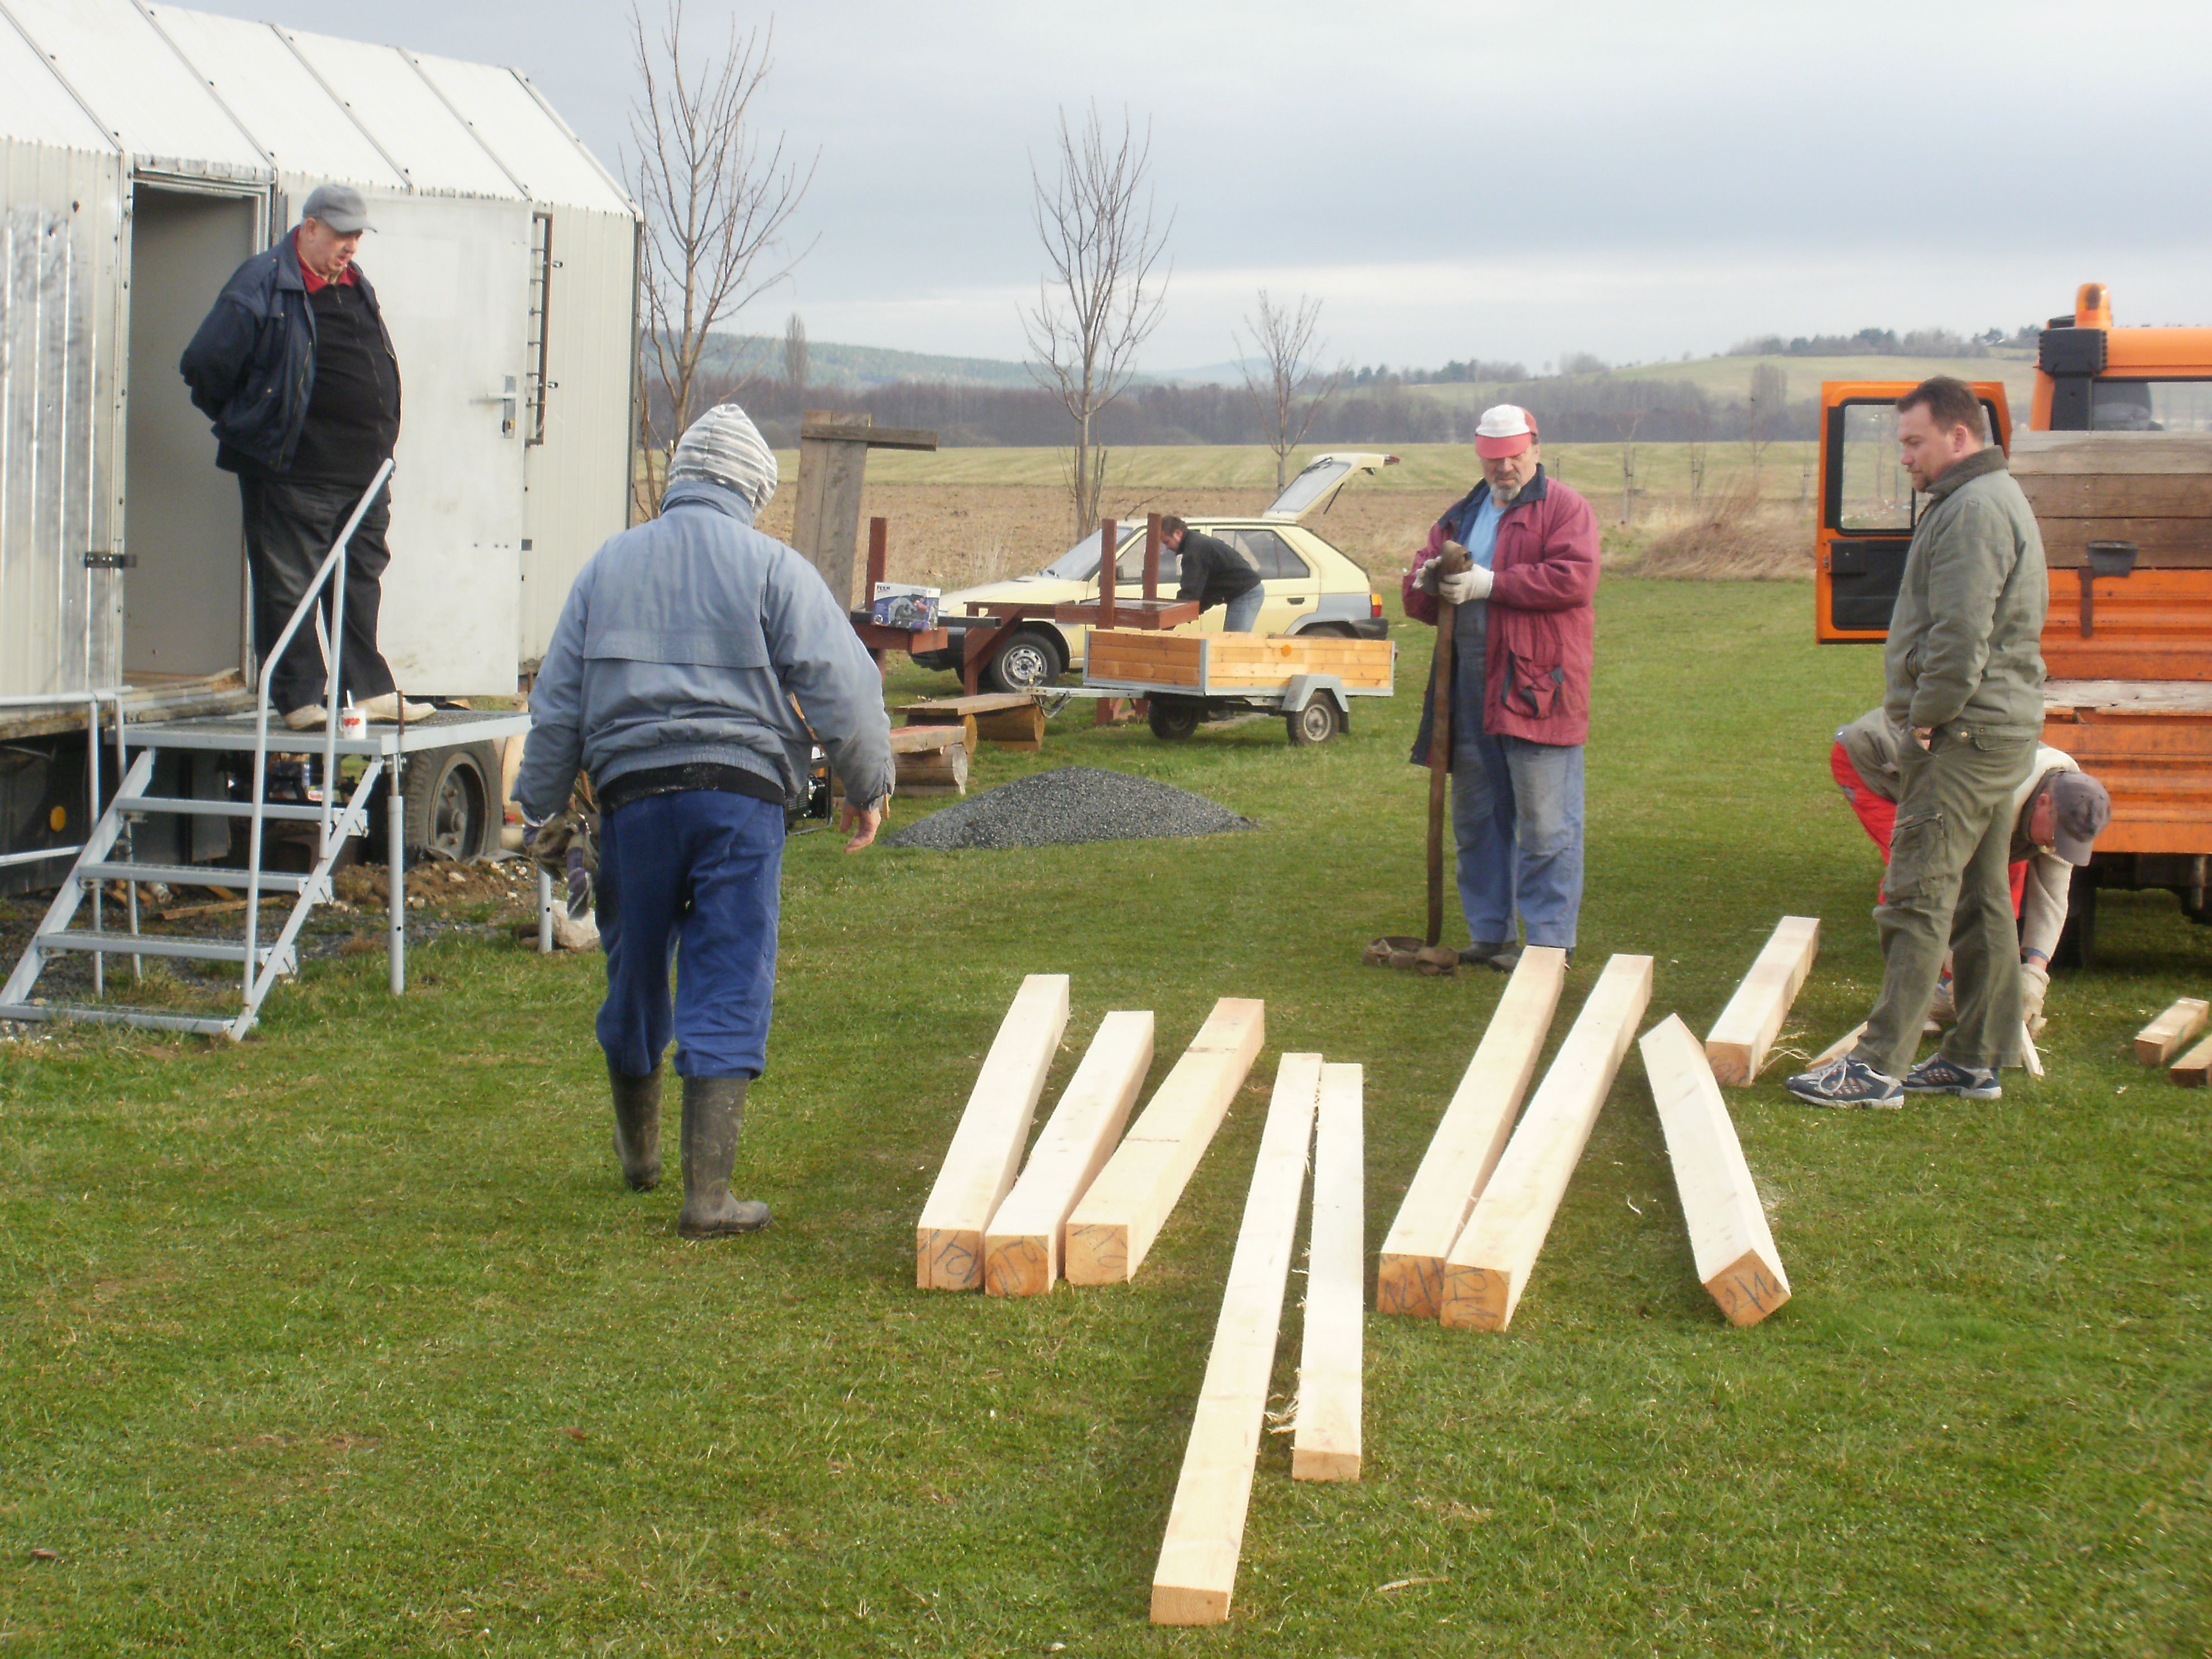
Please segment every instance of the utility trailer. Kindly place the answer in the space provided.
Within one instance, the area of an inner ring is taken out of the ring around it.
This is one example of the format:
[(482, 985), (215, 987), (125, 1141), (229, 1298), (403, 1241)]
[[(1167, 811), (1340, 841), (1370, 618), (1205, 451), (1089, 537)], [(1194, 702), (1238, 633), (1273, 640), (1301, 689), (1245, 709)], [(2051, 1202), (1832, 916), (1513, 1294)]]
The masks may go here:
[(1292, 746), (1323, 744), (1349, 726), (1352, 697), (1394, 695), (1396, 643), (1317, 635), (1280, 636), (1228, 633), (1191, 635), (1098, 629), (1091, 633), (1085, 673), (1086, 692), (1145, 700), (1151, 729), (1162, 740), (1188, 739), (1201, 723), (1256, 710), (1282, 715)]
[[(159, 798), (239, 805), (248, 750), (152, 742), (161, 721), (238, 716), (254, 706), (258, 676), (236, 482), (215, 466), (216, 442), (177, 373), (183, 348), (236, 265), (287, 232), (314, 185), (340, 180), (362, 189), (374, 227), (359, 250), (393, 340), (404, 386), (380, 640), (402, 689), (466, 717), (441, 744), (421, 728), (382, 759), (379, 786), (404, 805), (398, 849), (466, 858), (498, 848), (507, 746), (527, 718), (459, 705), (513, 697), (550, 636), (575, 571), (629, 518), (634, 454), (639, 211), (521, 72), (135, 0), (0, 0), (0, 891), (52, 887), (106, 817), (118, 772), (91, 760), (116, 744)], [(224, 813), (178, 811), (139, 820), (140, 850), (163, 842), (179, 864), (235, 871), (241, 855)], [(339, 784), (276, 738), (258, 800), (302, 811)], [(382, 795), (356, 827), (381, 829), (392, 817)]]
[[(2001, 383), (1975, 383), (1991, 433), (2036, 514), (2049, 568), (2050, 606), (2040, 647), (2048, 674), (2043, 743), (2069, 754), (2111, 792), (2113, 814), (2088, 866), (2075, 872), (2063, 959), (2086, 963), (2093, 951), (2097, 890), (2170, 890), (2191, 921), (2212, 925), (2212, 328), (2114, 327), (2109, 291), (2094, 283), (2080, 289), (2074, 313), (2054, 317), (2040, 335), (2031, 429), (2014, 430)], [(1912, 382), (1831, 382), (1824, 385), (1814, 632), (1822, 644), (1884, 641), (1919, 506), (1896, 453), (1893, 404)]]

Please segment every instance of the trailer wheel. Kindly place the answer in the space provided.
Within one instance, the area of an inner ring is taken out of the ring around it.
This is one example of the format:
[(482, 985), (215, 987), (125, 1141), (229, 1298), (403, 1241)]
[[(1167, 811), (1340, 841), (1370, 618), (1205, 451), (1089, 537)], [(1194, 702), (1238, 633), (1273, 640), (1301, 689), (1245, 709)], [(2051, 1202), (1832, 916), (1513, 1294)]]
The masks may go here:
[(981, 677), (983, 683), (997, 691), (1009, 693), (1036, 692), (1054, 681), (1064, 672), (1067, 664), (1056, 638), (1047, 631), (1033, 628), (1018, 629), (994, 658)]
[(464, 862), (483, 855), (496, 835), (499, 759), (495, 744), (483, 744), (414, 753), (406, 757), (404, 790), (405, 838), (409, 856)]
[(1291, 746), (1316, 746), (1327, 743), (1344, 728), (1341, 713), (1331, 698), (1317, 695), (1299, 710), (1285, 716), (1288, 740)]
[(1147, 718), (1150, 727), (1156, 738), (1165, 741), (1181, 741), (1189, 739), (1200, 723), (1200, 710), (1195, 705), (1154, 698), (1149, 700)]

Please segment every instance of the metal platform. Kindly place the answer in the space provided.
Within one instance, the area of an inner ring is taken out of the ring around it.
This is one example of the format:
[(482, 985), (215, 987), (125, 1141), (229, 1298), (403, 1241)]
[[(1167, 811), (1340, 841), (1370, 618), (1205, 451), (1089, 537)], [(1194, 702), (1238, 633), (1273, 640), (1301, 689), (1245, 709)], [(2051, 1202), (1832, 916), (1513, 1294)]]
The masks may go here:
[[(330, 738), (321, 726), (295, 732), (272, 719), (266, 746), (268, 753), (290, 755), (335, 753), (343, 757), (397, 758), (400, 755), (498, 740), (526, 733), (532, 724), (527, 712), (441, 710), (425, 719), (400, 724), (373, 724), (362, 738)], [(252, 714), (126, 723), (124, 734), (126, 744), (203, 750), (252, 751), (256, 746), (256, 720)]]

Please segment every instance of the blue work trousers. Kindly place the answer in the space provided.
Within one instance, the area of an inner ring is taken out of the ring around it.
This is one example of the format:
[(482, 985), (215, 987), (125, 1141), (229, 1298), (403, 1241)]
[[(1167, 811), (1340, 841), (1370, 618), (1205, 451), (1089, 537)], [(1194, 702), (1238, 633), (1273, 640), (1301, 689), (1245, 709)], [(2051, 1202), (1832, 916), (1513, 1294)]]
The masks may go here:
[(1255, 586), (1226, 601), (1223, 628), (1224, 632), (1249, 632), (1253, 630), (1266, 598), (1264, 586)]
[[(672, 1036), (677, 1046), (674, 1070), (686, 1078), (758, 1077), (764, 1069), (774, 989), (785, 817), (781, 805), (738, 793), (702, 789), (653, 795), (623, 804), (603, 820), (597, 918), (607, 962), (608, 993), (597, 1019), (597, 1035), (612, 1071), (633, 1079), (654, 1073)], [(672, 1016), (671, 966), (678, 969)]]
[(1510, 944), (1515, 940), (1516, 908), (1528, 945), (1573, 948), (1583, 884), (1584, 760), (1583, 746), (1547, 744), (1510, 735), (1492, 736), (1480, 731), (1478, 715), (1466, 732), (1455, 709), (1452, 775), (1452, 810), (1457, 850), (1457, 882), (1471, 942)]

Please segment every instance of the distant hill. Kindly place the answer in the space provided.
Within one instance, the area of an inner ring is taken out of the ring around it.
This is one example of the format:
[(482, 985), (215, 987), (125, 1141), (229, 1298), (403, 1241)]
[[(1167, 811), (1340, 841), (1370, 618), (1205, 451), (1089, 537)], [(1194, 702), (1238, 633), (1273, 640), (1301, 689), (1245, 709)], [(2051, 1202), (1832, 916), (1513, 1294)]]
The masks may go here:
[[(927, 383), (998, 388), (1026, 388), (1036, 385), (1026, 366), (1018, 362), (936, 355), (811, 340), (808, 343), (808, 385), (824, 391), (860, 392), (900, 383)], [(783, 380), (783, 337), (715, 334), (711, 360), (718, 368), (779, 382)]]

